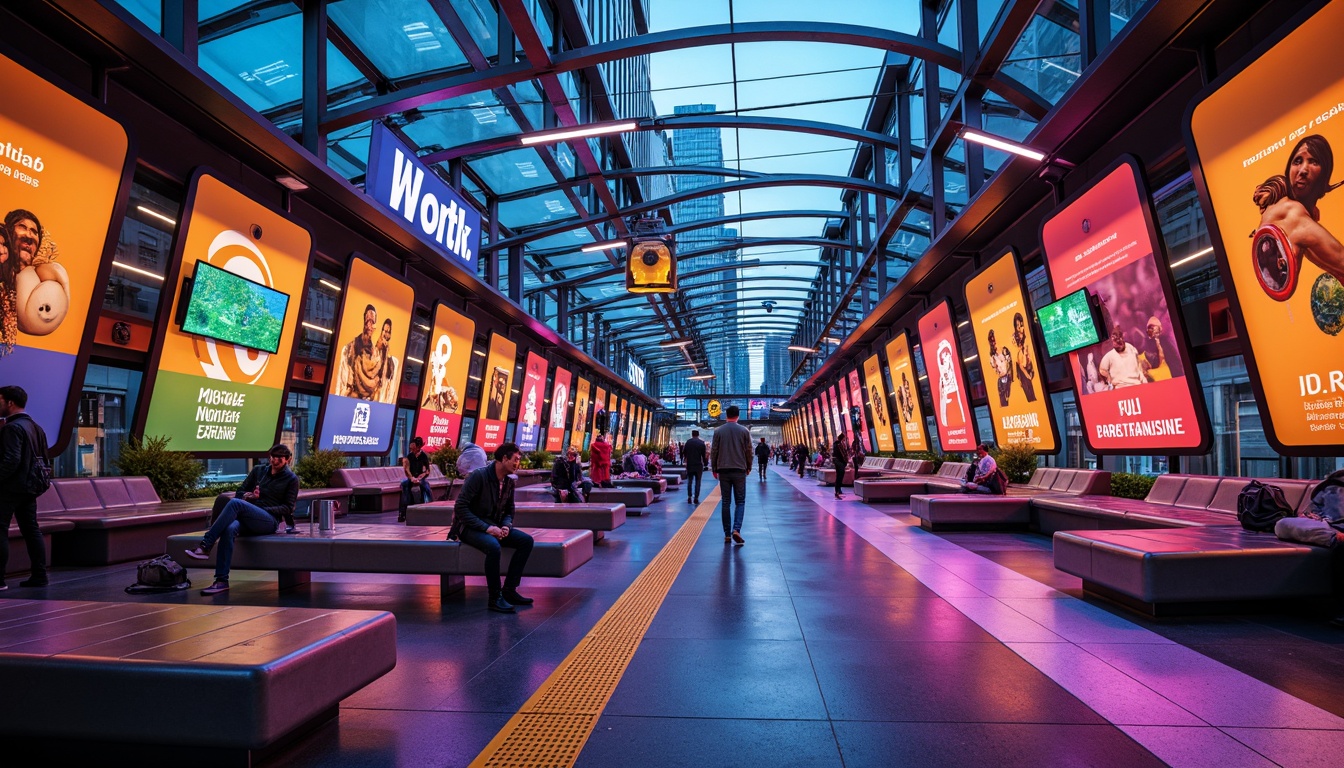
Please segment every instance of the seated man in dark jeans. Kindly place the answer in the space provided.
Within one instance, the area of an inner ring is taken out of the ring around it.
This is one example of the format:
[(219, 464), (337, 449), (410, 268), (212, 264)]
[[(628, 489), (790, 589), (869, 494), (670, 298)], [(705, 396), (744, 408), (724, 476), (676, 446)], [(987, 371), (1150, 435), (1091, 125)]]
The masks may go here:
[[(516, 592), (534, 544), (532, 536), (513, 528), (515, 479), (521, 458), (521, 450), (512, 442), (501, 445), (495, 452), (495, 460), (472, 472), (467, 478), (455, 504), (453, 525), (448, 535), (449, 540), (456, 539), (483, 552), (485, 556), (485, 574), (489, 595), (488, 610), (515, 614), (515, 605), (529, 605), (535, 601)], [(515, 549), (502, 590), (500, 583), (500, 568), (501, 546)]]
[(558, 502), (584, 503), (588, 497), (593, 483), (583, 478), (582, 467), (578, 459), (578, 450), (571, 445), (563, 457), (557, 458), (553, 466), (551, 477), (552, 490)]
[(202, 591), (203, 595), (215, 595), (229, 590), (229, 576), (234, 541), (237, 536), (256, 536), (276, 533), (281, 520), (288, 522), (291, 527), (299, 489), (299, 478), (288, 468), (293, 455), (287, 446), (279, 443), (269, 451), (269, 466), (263, 465), (253, 470), (240, 488), (239, 495), (226, 503), (197, 547), (185, 553), (189, 558), (205, 560), (216, 542), (220, 543), (214, 583)]
[(428, 478), (430, 473), (430, 462), (429, 455), (423, 451), (424, 440), (419, 436), (411, 438), (409, 453), (401, 458), (401, 465), (406, 476), (401, 482), (401, 492), (399, 506), (398, 522), (405, 522), (407, 509), (413, 488), (418, 485), (421, 495), (421, 502), (426, 503), (433, 500), (432, 494)]

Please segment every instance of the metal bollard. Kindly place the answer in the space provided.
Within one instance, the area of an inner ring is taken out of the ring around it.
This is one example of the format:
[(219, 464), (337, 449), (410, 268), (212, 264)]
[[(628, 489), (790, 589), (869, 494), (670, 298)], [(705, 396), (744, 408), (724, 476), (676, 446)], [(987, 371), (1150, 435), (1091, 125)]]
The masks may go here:
[(333, 530), (335, 521), (335, 502), (331, 500), (315, 500), (312, 504), (312, 510), (309, 515), (316, 516), (319, 522), (319, 530), (325, 532)]

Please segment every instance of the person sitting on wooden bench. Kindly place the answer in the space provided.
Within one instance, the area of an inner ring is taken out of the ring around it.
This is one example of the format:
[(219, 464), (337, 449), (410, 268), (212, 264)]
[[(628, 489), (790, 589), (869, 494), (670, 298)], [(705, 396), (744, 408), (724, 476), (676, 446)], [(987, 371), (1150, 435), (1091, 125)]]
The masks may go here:
[[(521, 458), (521, 451), (514, 442), (502, 444), (495, 452), (495, 460), (469, 474), (455, 503), (453, 524), (447, 538), (469, 545), (485, 554), (485, 574), (489, 595), (488, 610), (504, 613), (516, 613), (514, 605), (529, 605), (535, 601), (516, 592), (523, 572), (534, 545), (533, 537), (513, 527), (515, 481)], [(500, 583), (501, 546), (515, 549), (502, 590)]]
[(582, 467), (578, 459), (578, 450), (571, 445), (563, 456), (557, 458), (553, 466), (551, 477), (552, 490), (557, 502), (584, 503), (588, 497), (593, 484), (588, 480), (583, 478)]
[(256, 536), (276, 533), (282, 520), (292, 524), (300, 484), (298, 477), (288, 468), (293, 455), (289, 448), (281, 443), (269, 450), (269, 466), (263, 465), (253, 470), (240, 488), (239, 495), (226, 503), (197, 547), (184, 553), (189, 557), (198, 560), (206, 560), (216, 542), (220, 543), (214, 582), (202, 591), (202, 595), (215, 595), (229, 590), (229, 577), (234, 541), (237, 536)]

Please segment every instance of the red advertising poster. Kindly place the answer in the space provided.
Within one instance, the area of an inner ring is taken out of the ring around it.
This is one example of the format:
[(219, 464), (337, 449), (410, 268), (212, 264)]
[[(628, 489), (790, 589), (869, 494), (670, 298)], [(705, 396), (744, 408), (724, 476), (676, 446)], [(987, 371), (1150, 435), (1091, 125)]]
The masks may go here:
[(852, 413), (849, 389), (847, 379), (843, 378), (837, 386), (840, 402), (840, 406), (839, 417), (842, 423), (847, 442), (852, 443), (853, 439)]
[(831, 394), (829, 390), (823, 390), (821, 394), (821, 418), (827, 451), (836, 438), (835, 425), (834, 409), (832, 402)]
[(978, 443), (974, 415), (968, 401), (968, 392), (956, 330), (949, 302), (945, 299), (919, 318), (918, 327), (922, 354), (932, 395), (934, 413), (942, 451), (972, 451)]
[(522, 451), (536, 450), (542, 429), (541, 416), (543, 409), (545, 384), (548, 365), (546, 360), (534, 352), (528, 352), (521, 384), (516, 442)]
[(1125, 157), (1102, 174), (1098, 181), (1062, 205), (1041, 226), (1046, 268), (1056, 298), (1084, 288), (1100, 301), (1106, 340), (1068, 354), (1087, 445), (1096, 454), (1206, 453), (1211, 437), (1194, 366), (1190, 362), (1185, 335), (1172, 289), (1169, 270), (1154, 257), (1163, 250), (1152, 220), (1138, 161)]
[(444, 444), (455, 444), (459, 436), (475, 328), (472, 320), (439, 302), (435, 307), (433, 330), (425, 363), (420, 404), (416, 417), (415, 435), (425, 440), (424, 449), (431, 452)]
[(851, 406), (856, 414), (859, 432), (865, 451), (872, 449), (868, 435), (868, 429), (863, 397), (863, 387), (857, 367), (849, 373), (850, 400)]
[(557, 367), (552, 388), (552, 392), (550, 400), (549, 423), (546, 435), (546, 450), (555, 453), (562, 450), (564, 443), (564, 436), (567, 424), (568, 406), (570, 401), (571, 383), (571, 373), (565, 368)]
[(516, 354), (516, 344), (500, 334), (492, 332), (489, 341), (488, 354), (482, 390), (485, 395), (482, 399), (476, 433), (476, 441), (488, 454), (505, 442), (505, 427), (511, 396), (511, 384)]
[[(835, 384), (829, 388), (828, 393), (830, 408), (828, 415), (832, 431), (833, 438), (839, 436), (843, 436), (845, 432), (842, 422), (842, 418), (841, 405), (839, 397), (839, 389)], [(847, 438), (845, 442), (849, 442)]]

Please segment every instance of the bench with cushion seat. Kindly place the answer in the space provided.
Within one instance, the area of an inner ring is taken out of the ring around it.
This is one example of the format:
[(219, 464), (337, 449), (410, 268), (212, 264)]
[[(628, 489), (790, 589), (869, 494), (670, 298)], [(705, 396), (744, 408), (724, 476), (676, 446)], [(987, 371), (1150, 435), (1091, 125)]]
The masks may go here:
[[(641, 516), (645, 508), (653, 504), (655, 500), (654, 491), (650, 488), (640, 488), (628, 487), (607, 488), (593, 487), (586, 500), (592, 503), (609, 504), (625, 504), (628, 516)], [(551, 486), (532, 486), (515, 489), (515, 502), (553, 502), (554, 498)]]
[(934, 462), (929, 460), (901, 458), (888, 459), (887, 467), (876, 476), (894, 478), (919, 475), (929, 475), (934, 473)]
[[(305, 489), (301, 488), (298, 494), (294, 518), (299, 519), (308, 519), (312, 502), (318, 500), (329, 500), (336, 501), (335, 512), (335, 517), (342, 517), (346, 515), (349, 508), (352, 495), (351, 488), (313, 488)], [(229, 491), (219, 495), (230, 500), (236, 496), (236, 491)]]
[(543, 469), (521, 469), (516, 473), (517, 479), (515, 483), (515, 487), (524, 487), (541, 484), (549, 482), (551, 470), (548, 468)]
[[(546, 502), (515, 502), (514, 525), (527, 528), (579, 529), (593, 531), (596, 540), (601, 540), (605, 533), (623, 525), (626, 519), (626, 509), (623, 504), (571, 503)], [(451, 526), (454, 513), (454, 503), (445, 501), (408, 506), (406, 526)]]
[[(310, 534), (302, 528), (296, 536), (283, 534), (236, 538), (232, 569), (278, 571), (281, 589), (308, 582), (311, 572), (336, 572), (440, 575), (443, 595), (463, 589), (465, 575), (480, 575), (484, 569), (484, 555), (474, 548), (446, 538), (450, 528), (342, 524), (329, 531)], [(535, 545), (524, 575), (531, 577), (564, 577), (593, 557), (593, 533), (587, 530), (523, 529), (534, 537)], [(168, 537), (167, 552), (175, 557), (199, 545), (205, 531)], [(192, 567), (213, 567), (216, 549), (206, 561), (188, 561)], [(506, 568), (513, 549), (504, 548), (500, 568)]]
[(667, 490), (668, 483), (666, 479), (658, 477), (647, 477), (645, 478), (613, 478), (613, 484), (618, 488), (646, 488), (653, 491), (655, 499)]
[[(37, 517), (39, 530), (42, 535), (47, 564), (52, 562), (53, 534), (73, 530), (74, 524), (67, 521), (49, 517), (48, 513), (61, 510), (59, 497), (54, 486), (37, 499)], [(11, 521), (8, 532), (10, 549), (10, 555), (3, 576), (29, 571), (32, 567), (27, 552), (26, 545), (16, 521)]]
[[(882, 457), (866, 457), (861, 464), (858, 473), (858, 478), (879, 477), (887, 474), (891, 462), (896, 460)], [(819, 484), (834, 486), (836, 471), (833, 467), (819, 469), (817, 475)], [(855, 473), (852, 463), (846, 467), (845, 477), (842, 482), (842, 486), (854, 485)]]
[[(401, 485), (406, 476), (400, 465), (385, 467), (342, 468), (336, 471), (330, 481), (330, 486), (350, 489), (354, 499), (351, 511), (377, 513), (397, 509), (400, 503)], [(452, 482), (446, 478), (436, 464), (431, 463), (428, 479), (432, 495), (441, 497)]]
[(38, 520), (61, 521), (69, 525), (53, 535), (51, 562), (56, 565), (102, 565), (150, 557), (161, 553), (162, 540), (166, 535), (200, 528), (208, 521), (209, 509), (203, 509), (201, 498), (175, 502), (161, 502), (150, 480), (145, 477), (98, 477), (94, 478), (60, 478), (53, 480), (51, 489), (39, 499)]
[(1005, 495), (990, 495), (963, 493), (912, 496), (910, 500), (912, 514), (926, 530), (986, 530), (1027, 529), (1036, 526), (1035, 503), (1040, 498), (1067, 498), (1083, 494), (1109, 498), (1111, 472), (1100, 470), (1053, 468), (1038, 468), (1027, 484), (1009, 486)]
[(336, 716), (339, 702), (390, 671), (396, 665), (396, 621), (391, 613), (372, 611), (148, 603), (4, 600), (0, 602), (0, 674), (13, 694), (0, 697), (0, 736), (48, 764), (153, 764), (167, 759), (185, 765), (220, 764), (247, 765), (259, 755), (251, 754)]
[(961, 483), (966, 477), (971, 465), (963, 462), (944, 462), (936, 473), (928, 475), (915, 475), (907, 477), (886, 477), (862, 478), (855, 483), (855, 492), (864, 502), (908, 501), (913, 495), (931, 493), (957, 493), (962, 491)]

